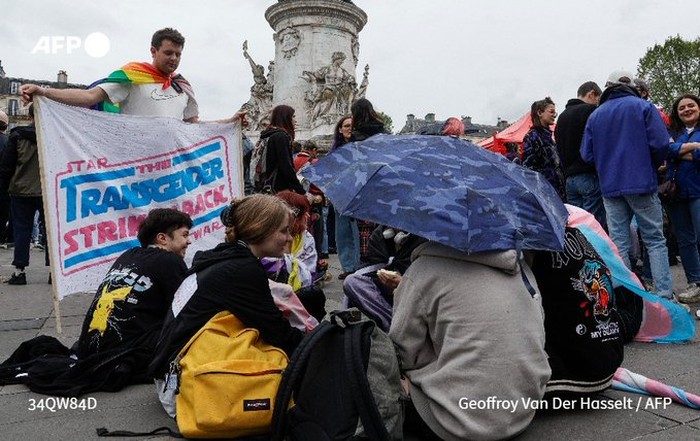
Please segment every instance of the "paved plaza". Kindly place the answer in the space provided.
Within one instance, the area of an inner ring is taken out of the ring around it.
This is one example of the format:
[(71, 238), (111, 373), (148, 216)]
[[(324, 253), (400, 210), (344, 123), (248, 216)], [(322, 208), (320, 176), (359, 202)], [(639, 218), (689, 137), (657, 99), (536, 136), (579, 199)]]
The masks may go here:
[[(84, 397), (86, 409), (38, 409), (47, 397), (29, 392), (24, 386), (0, 386), (0, 440), (73, 440), (78, 441), (99, 439), (94, 429), (102, 427), (112, 430), (148, 431), (163, 426), (176, 427), (175, 423), (165, 415), (151, 385), (130, 386), (119, 393), (94, 393)], [(677, 404), (665, 405), (661, 402), (647, 401), (647, 397), (615, 391), (607, 391), (598, 398), (605, 400), (616, 399), (628, 409), (584, 410), (556, 410), (540, 411), (527, 431), (519, 437), (517, 441), (566, 440), (570, 441), (679, 440), (700, 440), (700, 412)], [(32, 265), (28, 269), (28, 286), (10, 286), (0, 283), (0, 360), (5, 360), (20, 343), (41, 334), (53, 335), (69, 346), (78, 338), (84, 314), (92, 298), (92, 293), (72, 295), (64, 299), (60, 304), (64, 332), (57, 335), (48, 279), (48, 268), (36, 265), (43, 261), (41, 252), (33, 250), (31, 255)], [(696, 335), (696, 340), (688, 344), (670, 345), (634, 343), (626, 346), (624, 368), (696, 393), (700, 392), (700, 353)], [(330, 308), (338, 307), (342, 291), (339, 281), (334, 279), (325, 286)], [(0, 277), (11, 274), (12, 251), (0, 249)], [(681, 266), (673, 266), (674, 287), (679, 290), (684, 284)], [(336, 275), (340, 272), (337, 257), (331, 256), (331, 271)], [(138, 438), (165, 440), (166, 436)]]

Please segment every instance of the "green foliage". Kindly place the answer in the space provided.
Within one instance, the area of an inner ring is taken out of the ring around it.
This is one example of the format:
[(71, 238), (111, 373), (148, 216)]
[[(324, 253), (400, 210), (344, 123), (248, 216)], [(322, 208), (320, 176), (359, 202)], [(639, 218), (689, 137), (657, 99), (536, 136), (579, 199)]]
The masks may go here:
[(393, 128), (393, 121), (391, 117), (387, 114), (383, 112), (376, 112), (383, 123), (388, 133), (393, 133), (394, 129)]
[(685, 40), (678, 35), (666, 40), (663, 45), (658, 44), (648, 49), (646, 53), (639, 61), (637, 72), (638, 76), (648, 81), (650, 88), (650, 94), (653, 101), (663, 106), (666, 111), (670, 111), (673, 101), (679, 96), (686, 93), (700, 94), (700, 38), (690, 41)]

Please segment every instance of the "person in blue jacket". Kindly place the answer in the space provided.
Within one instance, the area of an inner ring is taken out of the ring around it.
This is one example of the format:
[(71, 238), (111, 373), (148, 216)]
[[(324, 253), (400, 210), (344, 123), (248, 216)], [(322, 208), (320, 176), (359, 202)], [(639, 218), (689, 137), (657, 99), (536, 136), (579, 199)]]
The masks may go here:
[(680, 200), (675, 203), (669, 204), (668, 211), (677, 238), (681, 260), (689, 286), (686, 290), (678, 294), (678, 300), (685, 303), (700, 301), (700, 255), (698, 251), (698, 241), (700, 234), (700, 97), (692, 94), (686, 94), (676, 99), (672, 105), (671, 118), (671, 130), (673, 134), (669, 155), (670, 163), (667, 169), (667, 179), (675, 178)]
[(636, 217), (643, 242), (649, 253), (650, 263), (656, 294), (669, 300), (673, 299), (672, 283), (663, 228), (662, 206), (658, 196), (657, 169), (667, 157), (669, 150), (669, 135), (665, 125), (655, 106), (641, 98), (633, 84), (633, 74), (623, 71), (615, 71), (609, 77), (598, 108), (591, 115), (586, 125), (581, 150), (582, 160), (595, 165), (598, 175), (606, 213), (610, 237), (617, 246), (626, 265), (631, 268), (629, 253), (631, 246), (630, 224), (632, 217)]

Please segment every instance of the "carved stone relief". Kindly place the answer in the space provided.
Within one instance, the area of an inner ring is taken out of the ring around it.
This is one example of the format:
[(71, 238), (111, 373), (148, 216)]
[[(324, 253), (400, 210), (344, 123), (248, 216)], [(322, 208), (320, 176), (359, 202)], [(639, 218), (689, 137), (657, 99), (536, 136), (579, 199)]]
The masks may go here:
[(278, 38), (280, 43), (280, 47), (284, 55), (284, 59), (290, 59), (296, 55), (299, 45), (301, 41), (301, 36), (299, 32), (293, 28), (289, 27), (284, 29), (278, 33)]
[(354, 76), (341, 66), (347, 57), (344, 52), (333, 52), (331, 59), (331, 64), (322, 67), (314, 71), (302, 71), (302, 78), (309, 83), (309, 87), (305, 94), (305, 102), (307, 117), (313, 128), (323, 124), (332, 124), (339, 118), (349, 112), (350, 105), (357, 91), (357, 84)]

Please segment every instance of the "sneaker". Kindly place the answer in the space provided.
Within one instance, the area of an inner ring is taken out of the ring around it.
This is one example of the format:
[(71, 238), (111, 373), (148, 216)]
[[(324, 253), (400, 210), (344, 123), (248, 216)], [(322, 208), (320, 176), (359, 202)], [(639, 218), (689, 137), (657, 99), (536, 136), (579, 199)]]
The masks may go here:
[(343, 273), (339, 274), (337, 278), (340, 280), (342, 280), (346, 279), (349, 275), (353, 274), (353, 272), (341, 272)]
[(9, 280), (8, 279), (6, 283), (10, 285), (25, 285), (27, 284), (26, 279), (26, 273), (23, 272), (18, 274), (13, 274)]
[(691, 311), (690, 307), (687, 305), (683, 303), (680, 303), (678, 299), (678, 295), (674, 294), (673, 293), (673, 297), (669, 299), (666, 300), (668, 300), (672, 303), (673, 303), (681, 307), (685, 310), (690, 313)]
[(679, 302), (686, 303), (691, 303), (700, 302), (700, 287), (696, 284), (690, 284), (683, 292), (679, 293), (676, 297)]

